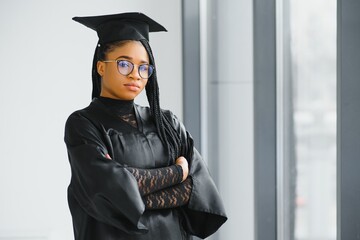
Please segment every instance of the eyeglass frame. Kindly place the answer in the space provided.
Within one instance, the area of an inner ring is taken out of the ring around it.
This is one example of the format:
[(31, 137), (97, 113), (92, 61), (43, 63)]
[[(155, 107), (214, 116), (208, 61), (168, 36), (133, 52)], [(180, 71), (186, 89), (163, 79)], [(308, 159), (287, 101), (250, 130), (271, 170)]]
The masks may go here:
[[(153, 65), (149, 64), (141, 64), (139, 65), (135, 64), (128, 60), (121, 59), (117, 59), (115, 60), (101, 60), (101, 62), (108, 63), (112, 62), (116, 62), (117, 64), (117, 69), (120, 74), (124, 76), (128, 76), (129, 75), (134, 71), (135, 65), (138, 66), (138, 71), (139, 76), (143, 79), (149, 79), (151, 77), (155, 70), (155, 67)], [(124, 61), (130, 63), (132, 67), (132, 70), (127, 74), (126, 75), (121, 73), (118, 65), (120, 61)], [(139, 70), (140, 69), (139, 67), (145, 65), (149, 67), (152, 67), (152, 73), (146, 78), (142, 77)]]

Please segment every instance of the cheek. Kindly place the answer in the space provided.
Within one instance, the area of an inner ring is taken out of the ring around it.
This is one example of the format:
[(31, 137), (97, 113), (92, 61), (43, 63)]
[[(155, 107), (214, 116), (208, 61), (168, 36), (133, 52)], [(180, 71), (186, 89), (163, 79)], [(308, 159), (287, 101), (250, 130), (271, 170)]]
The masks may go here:
[(122, 80), (122, 76), (115, 71), (111, 69), (107, 69), (109, 70), (105, 71), (103, 77), (104, 81), (106, 81), (110, 83), (116, 83)]
[(144, 80), (142, 88), (142, 90), (146, 87), (148, 80)]
[(105, 77), (110, 78), (114, 78), (114, 76), (115, 74), (113, 69), (107, 68), (105, 72), (104, 73)]

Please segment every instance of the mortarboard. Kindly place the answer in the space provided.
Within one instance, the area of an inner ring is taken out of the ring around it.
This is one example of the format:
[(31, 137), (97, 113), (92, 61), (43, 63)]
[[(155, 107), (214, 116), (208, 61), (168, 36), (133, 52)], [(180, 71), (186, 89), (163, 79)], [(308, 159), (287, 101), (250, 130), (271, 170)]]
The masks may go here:
[(140, 40), (145, 39), (149, 42), (149, 32), (167, 31), (164, 27), (155, 21), (144, 14), (136, 12), (130, 12), (128, 13), (124, 13), (108, 15), (93, 16), (81, 17), (74, 17), (73, 20), (78, 22), (96, 31), (98, 35), (100, 44), (124, 40)]

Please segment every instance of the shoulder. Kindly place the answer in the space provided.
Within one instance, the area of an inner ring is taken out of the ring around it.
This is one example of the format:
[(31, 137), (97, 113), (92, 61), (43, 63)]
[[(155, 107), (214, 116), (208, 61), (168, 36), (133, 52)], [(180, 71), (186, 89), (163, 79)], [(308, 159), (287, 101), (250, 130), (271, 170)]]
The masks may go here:
[(102, 115), (102, 113), (100, 113), (101, 109), (96, 99), (93, 99), (89, 105), (81, 109), (77, 110), (70, 114), (66, 122), (66, 125), (74, 123), (83, 122), (94, 122), (96, 118), (98, 115)]
[(183, 133), (187, 132), (185, 127), (181, 120), (178, 118), (176, 114), (175, 114), (170, 110), (162, 109), (162, 113), (163, 113), (166, 119), (174, 128), (177, 132), (181, 134), (181, 133), (185, 134)]
[(181, 120), (180, 120), (176, 114), (175, 114), (170, 110), (166, 109), (162, 109), (162, 112), (166, 118), (170, 121), (175, 125), (182, 124)]
[(93, 134), (98, 132), (98, 130), (95, 123), (91, 116), (92, 110), (93, 112), (91, 105), (89, 105), (89, 106), (79, 110), (77, 110), (70, 114), (66, 121), (65, 126), (65, 141), (82, 137), (89, 135), (93, 135)]
[[(135, 104), (135, 106), (138, 112), (143, 119), (147, 119), (151, 118), (151, 112), (150, 107), (146, 106), (142, 106), (137, 104)], [(162, 109), (161, 110), (161, 111), (166, 118), (167, 119), (170, 121), (172, 121), (177, 118), (170, 110)]]
[(150, 108), (146, 106), (143, 106), (136, 104), (134, 105), (137, 112), (139, 116), (145, 124), (146, 123), (153, 122), (153, 120), (151, 114)]
[(80, 122), (88, 121), (89, 116), (90, 106), (88, 106), (82, 109), (77, 110), (70, 114), (66, 121), (65, 128), (69, 127)]
[(137, 104), (134, 105), (138, 112), (146, 115), (151, 115), (150, 108), (148, 106), (144, 106)]
[[(178, 132), (185, 131), (185, 127), (181, 121), (171, 110), (165, 109), (161, 109), (161, 111), (165, 118)], [(152, 118), (150, 109), (148, 106), (144, 106), (138, 105), (136, 104), (137, 111), (138, 111), (142, 119), (148, 120)]]

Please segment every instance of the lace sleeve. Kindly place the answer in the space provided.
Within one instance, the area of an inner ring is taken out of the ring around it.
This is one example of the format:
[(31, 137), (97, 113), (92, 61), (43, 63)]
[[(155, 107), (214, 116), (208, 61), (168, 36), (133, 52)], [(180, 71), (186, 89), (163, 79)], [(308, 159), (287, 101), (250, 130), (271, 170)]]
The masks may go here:
[(169, 187), (177, 184), (181, 183), (183, 176), (182, 167), (178, 165), (172, 165), (172, 166), (154, 169), (141, 169), (129, 167), (126, 168), (132, 173), (132, 175), (136, 178), (141, 196), (144, 196), (149, 194)]
[(174, 186), (161, 190), (145, 196), (143, 199), (146, 209), (150, 210), (153, 209), (161, 209), (179, 207), (185, 205), (189, 202), (190, 196), (192, 189), (192, 179), (189, 177), (183, 182)]

